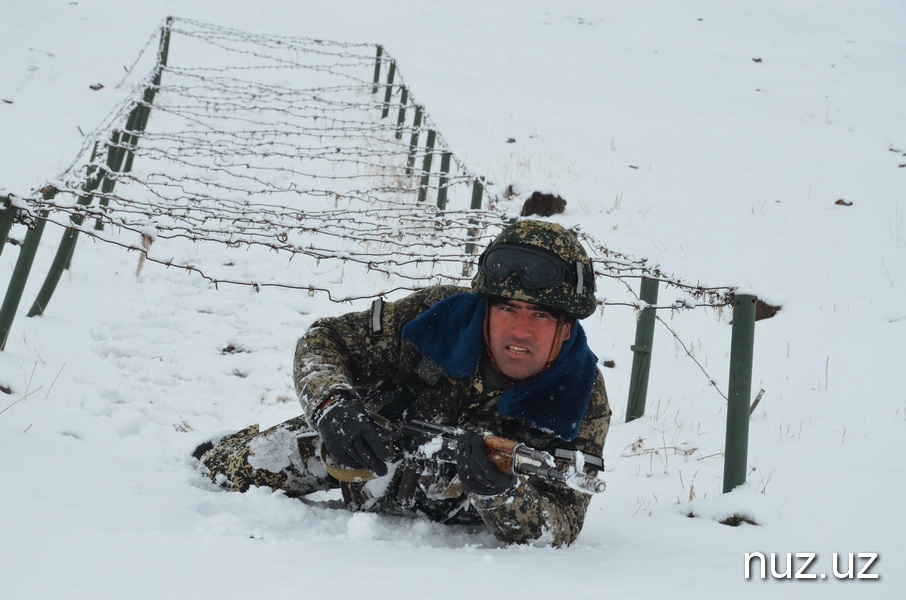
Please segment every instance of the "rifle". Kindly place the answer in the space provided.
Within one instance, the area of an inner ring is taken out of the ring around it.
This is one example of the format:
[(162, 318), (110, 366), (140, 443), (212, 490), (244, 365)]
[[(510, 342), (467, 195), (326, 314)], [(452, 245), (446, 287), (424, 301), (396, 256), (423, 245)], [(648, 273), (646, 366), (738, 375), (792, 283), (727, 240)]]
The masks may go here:
[[(603, 492), (607, 486), (603, 480), (587, 474), (582, 470), (586, 462), (604, 468), (600, 458), (580, 452), (557, 451), (558, 457), (571, 459), (566, 471), (560, 471), (555, 465), (555, 456), (547, 452), (529, 447), (522, 443), (487, 432), (482, 432), (489, 458), (502, 472), (520, 475), (532, 475), (563, 485), (580, 492), (591, 494)], [(467, 432), (463, 429), (413, 420), (397, 424), (377, 415), (373, 415), (376, 424), (390, 435), (406, 453), (407, 457), (419, 460), (432, 460), (445, 463), (455, 463), (459, 438)], [(400, 497), (410, 495), (417, 479), (417, 473), (412, 473), (401, 482)]]

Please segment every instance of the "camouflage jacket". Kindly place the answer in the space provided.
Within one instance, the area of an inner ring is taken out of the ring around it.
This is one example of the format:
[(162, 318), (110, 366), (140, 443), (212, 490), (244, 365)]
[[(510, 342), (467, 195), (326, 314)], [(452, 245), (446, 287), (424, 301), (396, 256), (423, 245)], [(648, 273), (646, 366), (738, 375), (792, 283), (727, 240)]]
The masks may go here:
[[(431, 287), (394, 302), (376, 301), (371, 310), (318, 320), (298, 341), (294, 362), (295, 388), (310, 424), (318, 407), (337, 394), (362, 398), (368, 410), (393, 418), (400, 416), (394, 402), (399, 396), (398, 387), (386, 383), (401, 374), (417, 374), (424, 382), (415, 396), (406, 398), (406, 417), (447, 425), (482, 428), (542, 450), (571, 449), (602, 457), (604, 443), (612, 414), (600, 371), (594, 367), (590, 395), (574, 439), (567, 441), (521, 420), (502, 416), (497, 410), (497, 401), (508, 387), (490, 368), (484, 351), (471, 376), (453, 378), (403, 338), (403, 327), (437, 302), (471, 290), (450, 286)], [(467, 493), (456, 479), (453, 465), (422, 465), (414, 495), (409, 501), (397, 499), (403, 469), (391, 468), (389, 476), (364, 483), (343, 483), (344, 500), (351, 509), (398, 514), (422, 514), (436, 521), (452, 523), (483, 523), (503, 543), (536, 543), (560, 546), (572, 543), (581, 530), (590, 499), (587, 495), (532, 476), (520, 476), (518, 486), (505, 494), (488, 497)]]

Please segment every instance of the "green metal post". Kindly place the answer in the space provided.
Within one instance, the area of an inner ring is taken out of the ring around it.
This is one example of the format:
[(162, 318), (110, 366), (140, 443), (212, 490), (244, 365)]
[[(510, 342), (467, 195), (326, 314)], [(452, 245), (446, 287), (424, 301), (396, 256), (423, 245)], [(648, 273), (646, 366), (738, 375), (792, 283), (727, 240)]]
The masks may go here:
[[(171, 36), (171, 28), (173, 17), (168, 17), (166, 23), (162, 28), (158, 52), (157, 64), (154, 78), (149, 86), (144, 89), (143, 102), (137, 104), (130, 116), (126, 126), (126, 131), (129, 137), (125, 142), (127, 147), (133, 147), (137, 144), (138, 136), (133, 132), (144, 132), (146, 128), (150, 114), (150, 110), (160, 86), (162, 79), (162, 73), (168, 62), (169, 49)], [(130, 151), (126, 159), (125, 168), (127, 172), (131, 170), (132, 160), (132, 152)]]
[(385, 118), (389, 115), (390, 103), (392, 96), (393, 86), (395, 75), (395, 61), (391, 61), (389, 69), (383, 108), (381, 118)]
[(448, 150), (442, 153), (438, 186), (437, 207), (442, 211), (446, 209), (448, 184), (448, 177), (452, 155)]
[(0, 204), (0, 254), (1, 254), (7, 242), (10, 231), (14, 222), (17, 209), (12, 206), (11, 197), (5, 197)]
[[(42, 315), (56, 288), (64, 270), (70, 265), (79, 233), (77, 227), (81, 225), (83, 218), (80, 214), (70, 218), (74, 226), (65, 230), (44, 282), (26, 316), (30, 317)], [(89, 205), (92, 200), (92, 193), (98, 185), (98, 179), (89, 182), (85, 190), (89, 193), (79, 198), (77, 205)]]
[(383, 48), (381, 45), (377, 45), (376, 59), (375, 62), (373, 82), (372, 93), (373, 94), (377, 92), (380, 79), (380, 73), (381, 69)]
[[(646, 403), (656, 316), (655, 308), (648, 307), (643, 309), (637, 323), (635, 342), (630, 348), (634, 353), (631, 371), (626, 418), (627, 423), (640, 417), (644, 416)], [(640, 299), (650, 305), (657, 303), (659, 281), (642, 277), (640, 289)]]
[[(131, 136), (115, 129), (111, 134), (111, 140), (107, 147), (108, 151), (108, 155), (106, 163), (107, 168), (102, 174), (100, 181), (100, 186), (102, 195), (99, 201), (100, 207), (106, 207), (108, 202), (105, 196), (114, 190), (115, 180), (111, 178), (110, 174), (119, 171), (123, 162), (125, 154), (125, 150), (124, 145)], [(99, 216), (95, 223), (94, 230), (103, 230), (103, 225)], [(133, 117), (130, 115), (129, 121), (134, 121)], [(82, 219), (78, 218), (78, 224), (81, 224)], [(131, 114), (135, 114), (134, 109)]]
[(11, 277), (7, 292), (0, 310), (0, 351), (4, 350), (11, 328), (14, 319), (46, 224), (47, 211), (42, 211), (35, 221), (35, 226), (27, 232), (25, 239)]
[[(138, 134), (145, 131), (150, 114), (150, 110), (161, 83), (163, 70), (167, 67), (173, 17), (168, 17), (165, 24), (161, 30), (161, 37), (158, 50), (157, 63), (154, 76), (149, 86), (145, 88), (141, 102), (137, 102), (130, 114), (120, 141), (123, 146), (122, 151), (125, 159), (120, 159), (115, 171), (130, 172), (134, 157), (134, 150), (138, 142)], [(102, 199), (101, 204), (106, 206), (106, 201)]]
[[(158, 68), (168, 65), (168, 56), (172, 24), (174, 17), (170, 16), (166, 18), (166, 22), (162, 29), (161, 36), (161, 40), (159, 45), (158, 58)], [(160, 83), (159, 78), (156, 84)], [(160, 74), (158, 71), (158, 77)]]
[(723, 492), (727, 493), (746, 481), (747, 469), (747, 454), (754, 347), (754, 337), (756, 297), (752, 295), (736, 295), (734, 301), (728, 391), (728, 402), (725, 451)]
[(431, 166), (436, 134), (435, 130), (429, 130), (427, 136), (424, 160), (423, 161), (422, 175), (418, 193), (418, 202), (424, 202), (427, 198), (427, 192), (431, 170)]
[(408, 91), (406, 87), (402, 87), (401, 92), (400, 106), (398, 114), (397, 127), (395, 137), (398, 140), (402, 138), (403, 125), (405, 121), (406, 109), (406, 105), (408, 101)]
[(144, 130), (143, 121), (145, 122), (143, 104), (137, 104), (131, 112), (123, 133), (121, 141), (124, 147), (125, 157), (122, 163), (122, 172), (130, 172), (134, 159), (134, 151), (138, 141), (138, 133)]
[(481, 179), (479, 178), (474, 180), (472, 194), (470, 210), (479, 210), (482, 208), (483, 200), (484, 187)]
[(132, 129), (127, 125), (127, 130), (144, 131), (146, 127), (150, 113), (150, 108), (153, 103), (162, 81), (162, 73), (168, 62), (169, 49), (171, 36), (171, 26), (173, 17), (168, 17), (166, 23), (162, 28), (158, 52), (158, 56), (155, 74), (149, 86), (145, 88), (143, 96), (143, 103), (137, 104), (136, 118)]
[(420, 134), (420, 130), (422, 121), (422, 106), (416, 105), (414, 114), (412, 134), (411, 134), (409, 151), (407, 160), (406, 177), (411, 177), (414, 166), (415, 158), (418, 146), (418, 142)]
[[(482, 207), (484, 186), (481, 178), (476, 178), (473, 182), (472, 195), (470, 209), (479, 211)], [(471, 262), (464, 262), (462, 272), (464, 278), (472, 276)], [(468, 255), (474, 255), (476, 250), (476, 246), (474, 242), (470, 241), (466, 243), (465, 250)], [(477, 225), (472, 219), (470, 223), (476, 226), (469, 229), (469, 238), (473, 239), (478, 236)]]
[(127, 172), (131, 172), (134, 159), (135, 149), (137, 146), (139, 138), (139, 134), (145, 131), (150, 113), (150, 103), (149, 96), (152, 100), (156, 92), (150, 88), (145, 90), (144, 98), (146, 103), (137, 103), (130, 114), (125, 127), (121, 141), (125, 158), (121, 163), (121, 169), (118, 167), (115, 171)]
[[(64, 232), (57, 252), (52, 262), (47, 276), (26, 317), (41, 316), (50, 299), (63, 272), (67, 267), (72, 257), (79, 231), (73, 228), (67, 228)], [(76, 217), (80, 223), (81, 217)]]

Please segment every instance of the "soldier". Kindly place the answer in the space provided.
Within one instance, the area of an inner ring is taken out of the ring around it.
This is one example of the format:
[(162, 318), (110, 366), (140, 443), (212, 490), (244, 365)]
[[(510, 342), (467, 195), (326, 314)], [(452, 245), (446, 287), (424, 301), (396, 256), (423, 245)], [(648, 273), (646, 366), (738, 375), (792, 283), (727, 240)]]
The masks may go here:
[[(268, 486), (296, 497), (339, 487), (349, 510), (420, 516), (444, 523), (484, 523), (500, 542), (563, 546), (574, 542), (582, 527), (591, 496), (539, 477), (501, 472), (489, 459), (480, 430), (489, 431), (561, 457), (583, 452), (582, 468), (592, 474), (604, 466), (600, 459), (611, 416), (603, 379), (579, 321), (596, 311), (593, 263), (573, 233), (554, 223), (521, 219), (504, 230), (483, 252), (471, 289), (449, 286), (431, 287), (394, 302), (375, 301), (369, 310), (316, 321), (298, 341), (294, 359), (294, 384), (305, 414), (260, 433), (257, 424), (195, 450), (201, 471), (227, 489), (245, 491), (251, 486)], [(466, 429), (457, 442), (455, 464), (404, 461), (402, 452), (386, 442), (374, 420), (398, 422), (413, 419)], [(368, 470), (377, 478), (362, 480)]]

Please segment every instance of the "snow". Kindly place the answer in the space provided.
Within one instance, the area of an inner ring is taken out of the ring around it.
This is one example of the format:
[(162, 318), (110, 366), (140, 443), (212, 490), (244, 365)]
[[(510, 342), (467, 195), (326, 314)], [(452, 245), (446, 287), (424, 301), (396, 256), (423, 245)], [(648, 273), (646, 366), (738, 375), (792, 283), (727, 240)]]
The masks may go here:
[[(311, 2), (5, 0), (0, 28), (0, 189), (22, 196), (58, 177), (128, 91), (116, 85), (167, 14), (259, 33), (384, 45), (458, 157), (498, 186), (558, 193), (569, 202), (558, 222), (581, 227), (610, 248), (649, 261), (688, 281), (735, 286), (783, 308), (776, 316), (756, 324), (753, 393), (766, 390), (750, 421), (747, 485), (721, 494), (731, 314), (706, 308), (659, 313), (645, 418), (624, 422), (636, 318), (632, 306), (609, 306), (585, 322), (591, 346), (602, 362), (615, 417), (605, 450), (607, 491), (593, 498), (584, 530), (571, 548), (502, 547), (483, 530), (346, 512), (329, 493), (303, 503), (262, 488), (243, 494), (220, 493), (194, 473), (190, 452), (199, 442), (256, 423), (266, 428), (299, 414), (290, 376), (294, 341), (315, 318), (368, 307), (368, 301), (334, 304), (321, 293), (212, 284), (191, 272), (147, 262), (136, 276), (138, 253), (83, 237), (44, 317), (24, 317), (56, 249), (61, 228), (49, 226), (0, 364), (0, 459), (0, 592), (3, 598), (449, 598), (482, 594), (504, 597), (708, 597), (903, 598), (906, 525), (900, 506), (906, 490), (906, 381), (900, 349), (906, 330), (906, 7), (900, 2), (649, 0), (634, 3), (516, 0), (447, 3), (351, 1)], [(810, 572), (828, 575), (814, 580), (744, 579), (744, 556), (754, 553), (816, 553)], [(831, 574), (834, 554), (878, 553), (877, 580), (840, 581)], [(357, 285), (325, 263), (318, 273), (342, 295)], [(301, 267), (272, 255), (252, 277)], [(8, 244), (0, 258), (7, 279), (19, 250)], [(662, 287), (658, 305), (690, 300)], [(758, 523), (729, 527), (718, 522), (735, 515)], [(501, 204), (515, 214), (520, 202), (514, 197)]]

